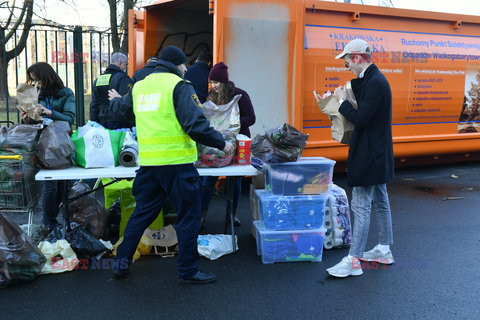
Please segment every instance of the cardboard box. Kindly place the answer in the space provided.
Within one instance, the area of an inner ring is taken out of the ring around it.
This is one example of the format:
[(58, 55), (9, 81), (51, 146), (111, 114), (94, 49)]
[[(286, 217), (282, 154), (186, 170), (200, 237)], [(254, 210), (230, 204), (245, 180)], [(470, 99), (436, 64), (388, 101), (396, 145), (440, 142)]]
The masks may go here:
[(255, 189), (265, 189), (265, 177), (263, 172), (259, 172), (256, 176), (252, 176), (252, 184), (254, 185)]

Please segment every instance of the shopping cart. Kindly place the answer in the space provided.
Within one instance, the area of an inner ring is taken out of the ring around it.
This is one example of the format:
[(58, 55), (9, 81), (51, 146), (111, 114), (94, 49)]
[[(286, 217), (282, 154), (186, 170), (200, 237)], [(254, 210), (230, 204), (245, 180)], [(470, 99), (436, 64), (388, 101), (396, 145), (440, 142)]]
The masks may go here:
[(35, 171), (25, 163), (22, 155), (0, 155), (0, 212), (19, 213), (28, 213), (28, 229), (27, 234), (31, 235), (30, 228), (32, 224), (33, 216), (33, 209), (34, 205), (38, 199), (37, 185), (34, 179)]

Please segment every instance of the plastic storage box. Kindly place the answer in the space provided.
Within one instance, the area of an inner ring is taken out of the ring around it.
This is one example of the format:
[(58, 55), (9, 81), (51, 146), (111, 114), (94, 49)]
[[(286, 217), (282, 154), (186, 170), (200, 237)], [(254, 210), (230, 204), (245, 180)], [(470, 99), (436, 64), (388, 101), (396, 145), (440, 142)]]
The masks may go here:
[(304, 157), (295, 162), (271, 163), (266, 166), (265, 181), (265, 189), (275, 194), (282, 195), (317, 194), (325, 193), (330, 190), (332, 182), (333, 168), (335, 164), (334, 160), (321, 157)]
[(258, 198), (258, 210), (259, 220), (263, 222), (264, 227), (268, 230), (287, 230), (310, 229), (316, 229), (321, 228), (323, 224), (326, 202), (328, 194), (313, 195), (282, 196), (273, 194), (264, 190), (255, 190), (256, 197)]
[(301, 230), (279, 231), (266, 230), (259, 221), (253, 221), (256, 230), (257, 252), (262, 258), (262, 263), (267, 264), (278, 262), (291, 262), (306, 261), (319, 262), (322, 260), (323, 244), (325, 233), (325, 228), (309, 230)]

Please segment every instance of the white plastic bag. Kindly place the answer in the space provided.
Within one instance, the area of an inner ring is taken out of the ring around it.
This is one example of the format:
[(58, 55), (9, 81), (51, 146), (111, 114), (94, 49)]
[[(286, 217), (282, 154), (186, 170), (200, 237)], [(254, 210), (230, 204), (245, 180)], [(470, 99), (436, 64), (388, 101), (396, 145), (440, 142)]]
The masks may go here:
[[(61, 273), (75, 269), (78, 266), (79, 262), (75, 253), (72, 249), (68, 241), (64, 240), (59, 240), (54, 243), (43, 241), (39, 243), (38, 247), (46, 258), (47, 260), (40, 273), (43, 274), (57, 273)], [(52, 257), (53, 258), (60, 255), (63, 258), (53, 261), (52, 262)]]
[[(205, 235), (198, 235), (198, 250), (199, 254), (211, 260), (215, 260), (224, 255), (233, 252), (232, 247), (232, 235), (218, 234), (214, 235), (209, 234)], [(235, 251), (238, 250), (237, 238), (235, 235)]]

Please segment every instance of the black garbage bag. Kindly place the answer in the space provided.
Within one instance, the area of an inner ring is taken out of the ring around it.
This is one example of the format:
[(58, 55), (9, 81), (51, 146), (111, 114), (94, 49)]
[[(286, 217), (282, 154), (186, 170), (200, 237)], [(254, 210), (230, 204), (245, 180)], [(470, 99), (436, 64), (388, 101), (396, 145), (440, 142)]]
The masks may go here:
[(46, 169), (61, 169), (71, 167), (73, 164), (72, 156), (74, 152), (74, 147), (71, 139), (69, 133), (71, 129), (69, 123), (65, 121), (55, 121), (45, 128), (40, 135), (38, 143), (38, 156), (41, 166)]
[[(99, 254), (108, 250), (103, 244), (90, 233), (83, 228), (82, 226), (75, 223), (71, 223), (71, 229), (66, 231), (66, 235), (65, 239), (70, 243), (71, 247), (77, 255), (78, 258), (89, 258), (97, 256)], [(53, 243), (59, 240), (63, 239), (62, 234), (62, 227), (58, 226), (44, 239), (49, 242)]]
[(108, 210), (108, 217), (107, 224), (103, 239), (111, 242), (112, 243), (116, 243), (119, 238), (119, 227), (121, 219), (121, 213), (120, 198), (117, 198), (112, 204)]
[(251, 144), (251, 153), (257, 158), (267, 163), (273, 163), (297, 161), (306, 145), (309, 136), (300, 132), (300, 131), (288, 124), (284, 124), (268, 131), (263, 135), (256, 135)]
[(12, 221), (0, 213), (0, 288), (17, 282), (28, 281), (32, 281), (37, 274), (41, 271), (46, 261), (46, 259), (41, 252), (28, 236), (22, 231), (18, 224)]
[(70, 221), (75, 222), (81, 225), (94, 236), (98, 239), (102, 238), (104, 233), (108, 217), (105, 209), (101, 203), (96, 199), (94, 194), (92, 193), (82, 196), (81, 195), (92, 191), (91, 190), (90, 186), (83, 182), (76, 181), (69, 192), (69, 199), (81, 196), (77, 199), (69, 203), (69, 215)]

